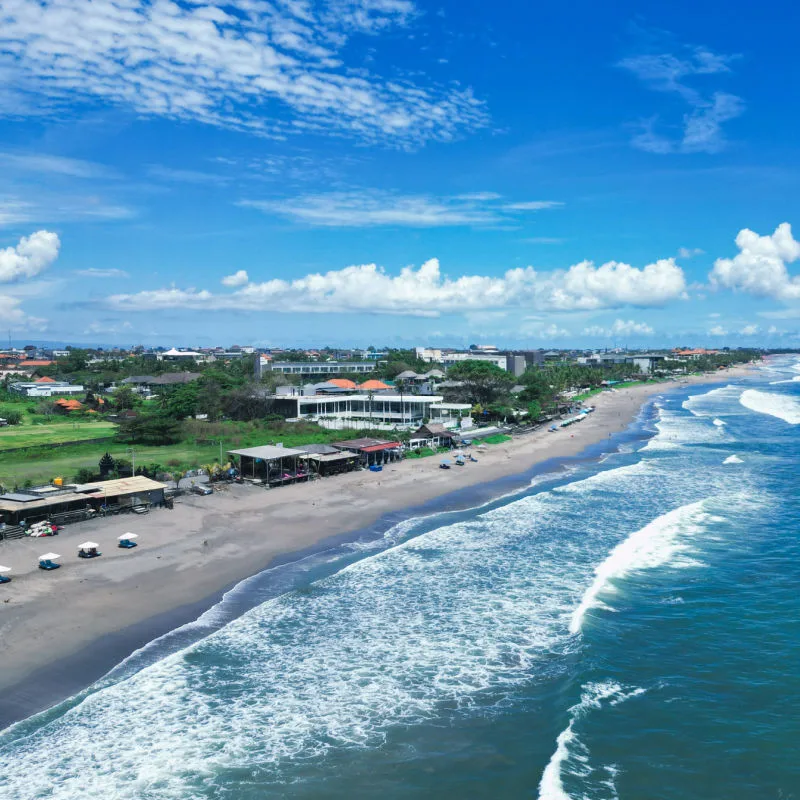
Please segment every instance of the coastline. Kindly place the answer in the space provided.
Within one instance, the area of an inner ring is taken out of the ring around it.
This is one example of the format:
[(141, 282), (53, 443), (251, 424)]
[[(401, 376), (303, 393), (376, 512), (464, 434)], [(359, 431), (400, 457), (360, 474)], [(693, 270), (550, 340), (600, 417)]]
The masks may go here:
[[(3, 588), (0, 622), (4, 647), (4, 668), (0, 676), (0, 728), (54, 704), (92, 683), (145, 643), (194, 619), (238, 583), (280, 563), (290, 562), (370, 529), (385, 529), (437, 502), (446, 508), (469, 508), (509, 492), (511, 485), (523, 487), (522, 474), (545, 463), (601, 455), (605, 444), (626, 431), (650, 397), (687, 386), (726, 382), (749, 375), (747, 368), (735, 368), (710, 375), (624, 389), (595, 396), (597, 411), (577, 426), (551, 434), (545, 429), (491, 447), (479, 455), (479, 464), (439, 471), (437, 458), (409, 460), (385, 468), (383, 473), (360, 472), (268, 491), (249, 486), (232, 486), (210, 497), (188, 496), (175, 503), (175, 511), (155, 511), (145, 517), (117, 517), (73, 526), (54, 539), (0, 542), (0, 561), (14, 568), (14, 581)], [(37, 556), (50, 548), (62, 554), (63, 570), (42, 574), (36, 567)], [(89, 537), (98, 541), (104, 557), (87, 563), (76, 558), (77, 544)], [(139, 533), (140, 546), (131, 552), (115, 549), (117, 535), (129, 530)]]

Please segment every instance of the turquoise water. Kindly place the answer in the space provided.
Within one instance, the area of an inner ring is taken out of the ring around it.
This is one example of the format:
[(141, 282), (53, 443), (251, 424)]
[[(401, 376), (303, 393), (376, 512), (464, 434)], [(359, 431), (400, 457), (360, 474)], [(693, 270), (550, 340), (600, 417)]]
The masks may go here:
[[(785, 798), (800, 795), (800, 722), (800, 502), (797, 493), (800, 447), (800, 362), (783, 356), (742, 384), (692, 389), (660, 398), (642, 423), (654, 435), (602, 460), (536, 479), (531, 487), (481, 507), (403, 522), (380, 539), (346, 544), (285, 571), (247, 583), (195, 625), (144, 650), (86, 693), (0, 734), (0, 797), (7, 798), (219, 799), (304, 798), (538, 798), (542, 800), (683, 800)], [(269, 578), (272, 596), (226, 624), (243, 596), (257, 592)]]

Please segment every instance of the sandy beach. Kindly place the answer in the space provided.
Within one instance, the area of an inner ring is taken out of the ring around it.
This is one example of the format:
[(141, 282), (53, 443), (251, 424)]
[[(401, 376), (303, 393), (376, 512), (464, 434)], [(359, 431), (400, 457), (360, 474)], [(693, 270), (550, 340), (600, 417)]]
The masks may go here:
[[(0, 586), (0, 639), (3, 644), (3, 668), (0, 672), (0, 721), (13, 718), (20, 687), (54, 662), (98, 649), (98, 660), (85, 676), (84, 685), (102, 674), (128, 653), (116, 649), (112, 658), (101, 646), (111, 636), (161, 616), (164, 627), (175, 623), (163, 615), (182, 608), (187, 615), (197, 615), (200, 603), (211, 603), (222, 590), (268, 567), (277, 557), (310, 548), (330, 538), (372, 525), (385, 514), (411, 508), (455, 491), (519, 474), (546, 460), (573, 457), (627, 429), (649, 397), (692, 383), (730, 382), (747, 374), (747, 368), (736, 368), (711, 375), (602, 393), (592, 398), (597, 410), (582, 423), (552, 434), (545, 429), (487, 449), (465, 467), (440, 471), (438, 458), (410, 460), (386, 467), (382, 473), (359, 472), (271, 490), (246, 485), (226, 486), (211, 496), (186, 496), (176, 500), (174, 510), (155, 510), (146, 516), (126, 515), (72, 525), (55, 538), (0, 541), (0, 563), (12, 568), (13, 583)], [(69, 695), (76, 687), (52, 679), (53, 685), (43, 685), (42, 706)], [(49, 574), (37, 569), (38, 556), (49, 551), (61, 554), (62, 568)], [(87, 539), (99, 543), (103, 556), (93, 561), (77, 558), (77, 545)], [(129, 551), (116, 548), (117, 537), (128, 530), (139, 534), (139, 547)], [(36, 700), (25, 696), (26, 713), (36, 709)]]

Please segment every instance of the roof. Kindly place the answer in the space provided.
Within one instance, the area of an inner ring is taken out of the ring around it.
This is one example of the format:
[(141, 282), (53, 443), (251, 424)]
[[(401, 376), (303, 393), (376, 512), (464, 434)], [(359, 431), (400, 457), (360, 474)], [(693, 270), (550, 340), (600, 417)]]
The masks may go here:
[(193, 358), (202, 355), (201, 353), (194, 351), (180, 351), (175, 348), (170, 349), (162, 354), (165, 356), (180, 356)]
[(178, 373), (165, 373), (158, 377), (155, 378), (150, 382), (156, 385), (170, 385), (188, 383), (198, 379), (201, 377), (201, 373), (180, 372)]
[(395, 380), (399, 380), (412, 379), (419, 377), (417, 373), (412, 370), (406, 370), (395, 376)]
[(425, 433), (436, 436), (456, 437), (457, 433), (451, 431), (445, 428), (443, 424), (439, 423), (429, 423), (421, 426), (412, 436), (413, 439), (419, 434), (425, 434)]
[(305, 451), (270, 445), (264, 445), (255, 447), (228, 451), (228, 455), (235, 455), (267, 461), (292, 456), (306, 455)]
[(158, 482), (141, 475), (130, 477), (77, 485), (74, 490), (79, 494), (96, 493), (103, 493), (109, 495), (130, 494), (167, 488), (164, 483)]
[(51, 366), (56, 363), (51, 360), (26, 360), (24, 361), (20, 361), (18, 366), (22, 368), (31, 367)]
[(82, 403), (77, 400), (73, 399), (66, 399), (62, 398), (55, 401), (55, 405), (57, 405), (66, 410), (77, 410), (83, 407)]
[(67, 503), (72, 503), (81, 501), (85, 504), (88, 500), (86, 495), (73, 492), (64, 492), (48, 497), (38, 497), (34, 500), (19, 501), (6, 498), (13, 497), (13, 495), (5, 495), (0, 498), (0, 509), (11, 512), (18, 511), (30, 511), (57, 506)]
[(330, 379), (327, 383), (331, 384), (340, 388), (349, 389), (356, 389), (356, 383), (348, 379)]
[(334, 443), (334, 446), (340, 449), (356, 450), (360, 452), (374, 452), (387, 449), (393, 449), (399, 447), (400, 443), (396, 441), (388, 441), (371, 438), (360, 438), (358, 439), (342, 441)]
[(369, 380), (359, 385), (359, 390), (385, 390), (390, 388), (389, 386), (381, 381), (376, 380), (372, 379), (374, 380)]
[(145, 384), (154, 383), (157, 379), (153, 376), (141, 375), (143, 376), (131, 376), (122, 380), (120, 383), (125, 384)]
[(325, 444), (309, 444), (298, 446), (297, 449), (301, 450), (308, 454), (322, 455), (325, 454), (334, 454), (339, 452), (336, 448), (331, 445)]
[(326, 454), (311, 453), (304, 455), (303, 458), (316, 461), (323, 463), (350, 460), (358, 457), (356, 454), (351, 452), (337, 452), (335, 453), (324, 453)]
[(34, 382), (39, 383), (56, 383), (55, 379), (46, 376), (44, 377), (39, 378)]

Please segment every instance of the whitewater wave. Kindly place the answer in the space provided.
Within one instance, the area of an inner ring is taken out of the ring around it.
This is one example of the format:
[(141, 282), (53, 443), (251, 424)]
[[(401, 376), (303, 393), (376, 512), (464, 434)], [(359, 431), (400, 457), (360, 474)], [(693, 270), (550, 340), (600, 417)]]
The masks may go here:
[(800, 400), (795, 397), (748, 389), (742, 393), (739, 401), (745, 407), (755, 412), (776, 417), (792, 425), (800, 424)]
[[(584, 594), (570, 621), (570, 632), (576, 634), (581, 631), (587, 612), (593, 608), (608, 608), (600, 599), (601, 595), (616, 592), (614, 582), (635, 571), (657, 567), (675, 560), (677, 555), (688, 550), (689, 546), (682, 538), (697, 532), (708, 517), (703, 509), (706, 501), (702, 500), (678, 508), (659, 517), (630, 536), (614, 548), (604, 562), (596, 568), (594, 581)], [(690, 566), (697, 563), (692, 561), (686, 561), (674, 565)]]
[(712, 421), (714, 425), (719, 427), (724, 426), (727, 424), (725, 421), (718, 418), (716, 418)]
[(738, 456), (734, 454), (726, 458), (722, 463), (726, 465), (729, 464), (738, 464), (743, 463), (743, 459)]
[[(564, 787), (564, 776), (570, 776), (584, 780), (592, 774), (593, 770), (589, 763), (589, 750), (576, 733), (576, 725), (591, 712), (602, 709), (604, 705), (614, 706), (645, 693), (645, 689), (637, 687), (624, 687), (615, 682), (586, 684), (583, 688), (580, 702), (569, 709), (569, 724), (557, 737), (555, 750), (544, 770), (539, 785), (539, 800), (574, 800)], [(616, 771), (612, 764), (605, 768), (606, 773), (613, 779)], [(608, 781), (601, 782), (616, 795), (612, 781), (610, 787)], [(583, 792), (581, 798), (586, 796)]]
[(800, 382), (800, 374), (789, 379), (780, 380), (776, 381), (771, 381), (770, 384), (771, 385), (790, 384)]

